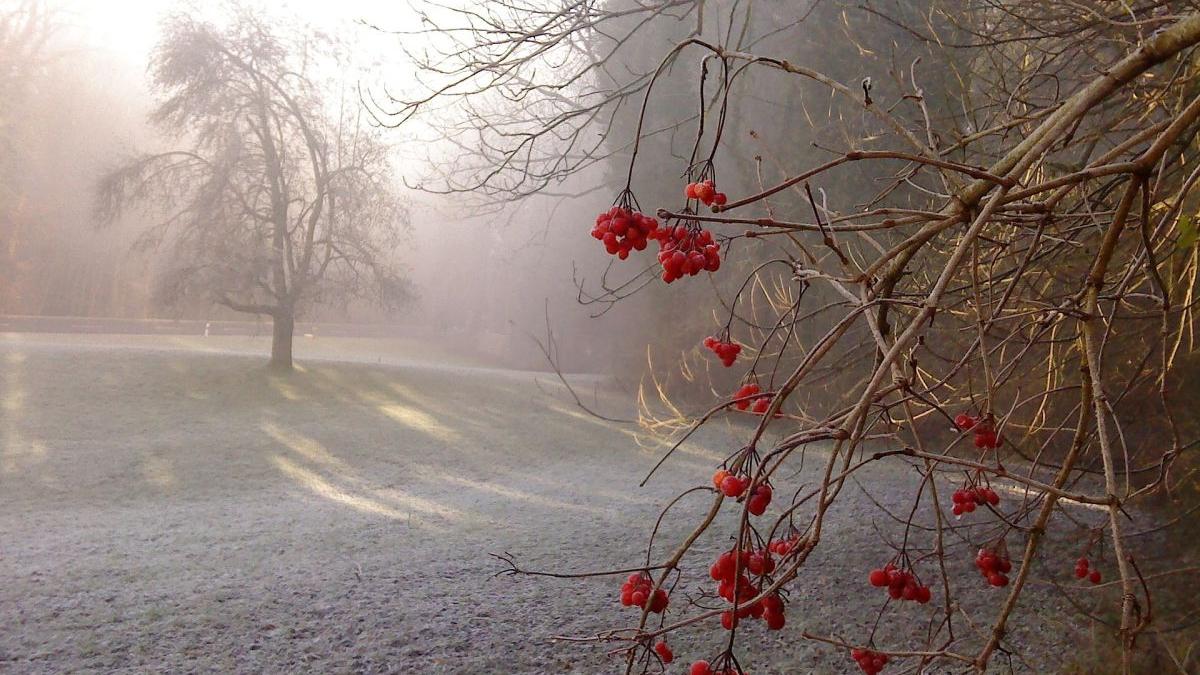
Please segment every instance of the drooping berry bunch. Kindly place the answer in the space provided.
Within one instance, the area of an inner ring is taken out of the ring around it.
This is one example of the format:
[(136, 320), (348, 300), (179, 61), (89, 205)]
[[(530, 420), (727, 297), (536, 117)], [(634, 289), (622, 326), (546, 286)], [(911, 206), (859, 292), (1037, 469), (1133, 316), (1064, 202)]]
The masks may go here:
[(1093, 584), (1099, 584), (1102, 580), (1102, 575), (1100, 569), (1090, 568), (1090, 561), (1086, 556), (1082, 556), (1077, 561), (1075, 569), (1075, 576), (1079, 579), (1087, 578)]
[(663, 268), (662, 278), (667, 284), (686, 276), (694, 276), (702, 271), (716, 272), (721, 264), (720, 247), (716, 244), (710, 231), (702, 228), (697, 224), (688, 225), (680, 224), (673, 227), (660, 228), (654, 234), (660, 245), (658, 259)]
[(661, 613), (667, 608), (669, 601), (669, 594), (663, 589), (654, 590), (652, 578), (646, 572), (635, 572), (628, 577), (621, 589), (621, 605), (626, 606), (634, 606), (645, 608), (654, 613)]
[(999, 502), (999, 495), (989, 487), (969, 486), (955, 491), (952, 496), (953, 505), (952, 511), (955, 516), (960, 516), (965, 513), (970, 513), (974, 511), (977, 505), (989, 504), (995, 507)]
[(672, 662), (674, 658), (673, 652), (668, 644), (664, 641), (661, 640), (654, 645), (654, 650), (664, 664), (668, 664)]
[(617, 256), (624, 261), (632, 250), (645, 250), (649, 240), (655, 238), (659, 231), (659, 223), (655, 218), (634, 210), (629, 205), (616, 205), (598, 215), (591, 233), (593, 237), (603, 242), (608, 253)]
[[(733, 398), (737, 401), (736, 406), (738, 410), (746, 411), (756, 400), (749, 397), (757, 396), (761, 391), (760, 387), (756, 382), (751, 382), (742, 385), (735, 393)], [(763, 412), (766, 412), (764, 407)]]
[(703, 345), (716, 354), (721, 360), (725, 367), (731, 367), (736, 360), (742, 348), (740, 344), (731, 341), (726, 338), (722, 339), (714, 336), (709, 336), (704, 339)]
[(1011, 563), (1007, 555), (1002, 552), (984, 547), (978, 551), (975, 563), (980, 572), (986, 579), (988, 584), (995, 587), (1003, 587), (1008, 585), (1009, 581), (1007, 575), (1012, 569)]
[(714, 181), (710, 179), (689, 183), (685, 189), (685, 196), (689, 199), (695, 199), (709, 206), (715, 205), (722, 206), (727, 203), (727, 196), (725, 193), (716, 191)]
[(882, 568), (878, 568), (871, 571), (868, 578), (870, 584), (875, 587), (886, 587), (891, 599), (912, 601), (924, 604), (931, 600), (931, 591), (929, 587), (922, 584), (911, 570), (899, 568), (894, 561), (888, 563)]
[(718, 595), (729, 602), (738, 604), (737, 611), (730, 609), (721, 613), (722, 626), (727, 630), (732, 630), (740, 620), (749, 617), (764, 620), (769, 630), (781, 630), (785, 624), (784, 603), (777, 594), (770, 595), (757, 602), (749, 603), (758, 594), (761, 586), (755, 586), (749, 575), (760, 577), (771, 574), (776, 569), (776, 563), (768, 550), (751, 551), (744, 550), (723, 552), (709, 569), (711, 578), (719, 582)]
[(887, 655), (868, 649), (856, 649), (851, 650), (851, 656), (857, 663), (860, 669), (868, 675), (876, 675), (885, 667), (889, 660)]
[(990, 419), (983, 419), (962, 413), (955, 417), (955, 424), (961, 431), (974, 430), (974, 444), (976, 448), (985, 449), (995, 449), (1000, 447), (1003, 440), (996, 431)]

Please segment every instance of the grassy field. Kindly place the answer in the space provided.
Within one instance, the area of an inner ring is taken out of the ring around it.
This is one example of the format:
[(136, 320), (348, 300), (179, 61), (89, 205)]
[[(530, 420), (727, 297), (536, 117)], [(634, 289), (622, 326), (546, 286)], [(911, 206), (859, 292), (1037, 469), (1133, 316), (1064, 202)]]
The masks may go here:
[[(299, 373), (271, 377), (264, 368), (262, 339), (0, 335), (0, 672), (520, 672), (614, 673), (603, 648), (554, 642), (553, 635), (586, 635), (634, 620), (616, 601), (619, 579), (565, 580), (492, 576), (502, 568), (487, 553), (509, 551), (530, 568), (575, 571), (636, 565), (659, 509), (679, 491), (703, 483), (734, 441), (718, 430), (684, 447), (662, 475), (642, 490), (635, 486), (663, 449), (625, 427), (583, 415), (546, 374), (505, 371), (424, 345), (348, 340), (298, 340)], [(851, 672), (852, 662), (839, 652), (795, 641), (787, 632), (805, 629), (853, 637), (868, 631), (880, 604), (862, 588), (864, 572), (886, 555), (871, 502), (851, 495), (831, 517), (831, 531), (793, 595), (788, 628), (780, 634), (749, 628), (753, 672)], [(1058, 638), (1060, 601), (1034, 591), (1038, 612), (1023, 611), (1015, 633), (1031, 647), (1012, 662), (1016, 671), (1036, 671)], [(873, 500), (900, 509), (912, 476), (865, 471)], [(677, 542), (708, 503), (702, 494), (681, 503), (664, 522), (663, 542)], [(672, 640), (682, 660), (717, 650), (721, 631), (705, 625)], [(684, 561), (694, 576), (676, 595), (695, 594), (728, 526), (701, 540), (699, 556)], [(920, 622), (891, 629), (886, 640), (894, 645), (925, 630)], [(816, 461), (792, 477), (796, 485), (811, 481)], [(602, 402), (614, 411), (627, 402), (614, 398)], [(968, 551), (961, 577), (970, 581)]]

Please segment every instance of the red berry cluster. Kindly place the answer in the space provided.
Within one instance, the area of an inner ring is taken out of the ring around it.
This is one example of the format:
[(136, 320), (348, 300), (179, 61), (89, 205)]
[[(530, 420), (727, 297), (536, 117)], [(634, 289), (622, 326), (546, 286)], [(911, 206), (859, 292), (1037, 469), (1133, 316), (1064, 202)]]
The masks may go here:
[(648, 609), (654, 613), (661, 613), (667, 608), (669, 600), (668, 593), (662, 589), (653, 590), (653, 582), (650, 576), (644, 572), (636, 572), (629, 576), (621, 589), (621, 605), (626, 606), (635, 606)]
[(718, 670), (712, 668), (708, 661), (702, 660), (697, 660), (691, 664), (689, 671), (689, 675), (740, 675), (745, 675), (745, 671), (740, 671), (735, 668), (730, 668)]
[(713, 336), (707, 336), (703, 342), (704, 346), (714, 352), (721, 360), (725, 367), (731, 367), (736, 360), (742, 348), (740, 344), (726, 340), (719, 339)]
[(696, 199), (709, 206), (713, 205), (722, 206), (727, 202), (727, 197), (724, 193), (716, 191), (714, 181), (710, 179), (698, 182), (690, 183), (686, 186), (685, 194), (688, 199)]
[(727, 630), (732, 630), (740, 620), (748, 617), (764, 619), (769, 630), (781, 630), (785, 624), (784, 603), (778, 595), (770, 595), (755, 603), (748, 603), (759, 593), (746, 572), (756, 576), (770, 575), (776, 568), (776, 562), (766, 549), (757, 551), (728, 551), (722, 554), (710, 568), (710, 578), (719, 582), (718, 595), (731, 603), (736, 601), (739, 605), (737, 611), (727, 610), (721, 614), (722, 626)]
[(956, 416), (955, 421), (956, 426), (962, 431), (974, 430), (974, 444), (976, 448), (985, 449), (998, 449), (1002, 443), (1002, 439), (997, 433), (990, 421), (985, 421), (965, 413)]
[(617, 256), (624, 261), (632, 250), (645, 250), (649, 239), (655, 238), (659, 231), (659, 223), (655, 218), (622, 206), (613, 206), (609, 210), (599, 214), (591, 233), (593, 237), (603, 242), (608, 253)]
[(953, 504), (952, 511), (955, 516), (960, 516), (965, 513), (970, 513), (974, 511), (977, 505), (989, 504), (995, 507), (1000, 501), (997, 493), (989, 487), (968, 487), (954, 491), (952, 496)]
[(714, 241), (709, 230), (679, 225), (660, 229), (654, 234), (661, 247), (657, 257), (663, 268), (662, 278), (666, 283), (670, 283), (687, 275), (692, 277), (702, 271), (716, 272), (720, 266), (720, 248)]
[(1090, 565), (1089, 560), (1085, 555), (1078, 559), (1075, 569), (1075, 576), (1079, 579), (1087, 578), (1093, 584), (1099, 584), (1102, 580), (1102, 575), (1100, 570), (1092, 568), (1089, 572)]
[(857, 663), (861, 670), (868, 675), (875, 675), (880, 672), (885, 667), (889, 660), (887, 655), (867, 649), (853, 649), (851, 652), (852, 657)]
[(759, 384), (751, 382), (743, 385), (735, 392), (734, 399), (737, 400), (736, 406), (738, 410), (746, 410), (752, 405), (752, 400), (750, 397), (755, 396), (761, 392)]
[(668, 664), (672, 662), (674, 657), (673, 651), (665, 641), (659, 641), (654, 646), (654, 650), (664, 664)]
[(796, 538), (791, 539), (783, 539), (771, 541), (768, 546), (768, 550), (773, 553), (782, 557), (787, 555), (796, 547), (799, 542)]
[(898, 568), (894, 562), (889, 562), (885, 567), (873, 570), (869, 573), (869, 583), (875, 587), (887, 587), (890, 597), (894, 599), (912, 601), (924, 604), (931, 600), (931, 591), (929, 587), (921, 584), (911, 571)]
[(989, 585), (996, 587), (1003, 587), (1008, 585), (1009, 581), (1007, 575), (1011, 570), (1011, 562), (1007, 556), (986, 548), (981, 548), (978, 552), (975, 563), (982, 575), (986, 578)]
[[(727, 497), (736, 499), (745, 494), (751, 483), (751, 479), (747, 476), (739, 476), (724, 469), (719, 469), (713, 474), (712, 481), (714, 487)], [(764, 483), (757, 486), (751, 493), (746, 507), (752, 515), (759, 516), (765, 512), (771, 501), (773, 492), (769, 485)]]

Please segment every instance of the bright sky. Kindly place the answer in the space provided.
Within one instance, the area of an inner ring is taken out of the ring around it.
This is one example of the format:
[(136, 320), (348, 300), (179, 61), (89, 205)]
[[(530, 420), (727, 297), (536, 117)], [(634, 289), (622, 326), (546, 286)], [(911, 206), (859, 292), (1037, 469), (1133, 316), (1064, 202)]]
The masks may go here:
[[(404, 56), (400, 46), (414, 47), (414, 37), (401, 38), (361, 25), (361, 20), (388, 30), (415, 30), (421, 27), (407, 0), (239, 0), (244, 3), (261, 7), (271, 16), (284, 17), (319, 27), (323, 30), (346, 38), (362, 64), (373, 64), (359, 83), (367, 90), (401, 92), (413, 81), (412, 65)], [(225, 0), (44, 0), (52, 6), (61, 7), (67, 17), (64, 22), (78, 28), (88, 48), (108, 52), (116, 61), (128, 64), (128, 81), (139, 82), (149, 97), (149, 84), (146, 72), (149, 56), (158, 41), (160, 22), (172, 12), (201, 8), (219, 21), (224, 17)], [(417, 167), (437, 155), (437, 147), (426, 144), (408, 145), (402, 141), (430, 135), (423, 119), (413, 119), (402, 129), (389, 133), (398, 164), (406, 168), (404, 175), (415, 182), (422, 170)], [(424, 8), (436, 13), (437, 4)]]
[[(172, 10), (193, 5), (207, 8), (220, 8), (221, 2), (190, 2), (183, 0), (60, 0), (67, 11), (76, 17), (94, 46), (111, 51), (138, 68), (144, 68), (149, 53), (158, 39), (158, 22)], [(326, 26), (332, 31), (339, 27), (343, 30), (353, 31), (362, 38), (379, 42), (392, 39), (353, 23), (361, 18), (385, 28), (403, 28), (412, 26), (413, 15), (406, 2), (395, 0), (259, 0), (259, 4), (273, 14), (291, 14), (306, 22)]]

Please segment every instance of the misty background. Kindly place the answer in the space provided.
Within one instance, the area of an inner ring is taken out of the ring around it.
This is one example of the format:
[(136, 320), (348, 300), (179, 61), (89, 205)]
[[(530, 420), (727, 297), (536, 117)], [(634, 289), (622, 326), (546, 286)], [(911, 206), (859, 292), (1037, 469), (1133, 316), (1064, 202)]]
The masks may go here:
[[(298, 308), (298, 322), (353, 324), (376, 333), (434, 338), (518, 368), (547, 367), (535, 337), (545, 342), (548, 318), (556, 339), (559, 367), (637, 377), (651, 363), (672, 363), (689, 358), (706, 368), (692, 337), (719, 325), (706, 307), (714, 291), (729, 297), (737, 273), (670, 288), (630, 281), (652, 260), (619, 267), (587, 235), (593, 219), (623, 187), (641, 94), (616, 103), (609, 131), (583, 124), (572, 126), (565, 140), (539, 138), (538, 161), (557, 163), (549, 172), (524, 182), (498, 171), (503, 189), (484, 179), (496, 162), (485, 149), (500, 120), (519, 117), (521, 110), (500, 97), (469, 113), (453, 98), (383, 131), (408, 216), (401, 243), (391, 254), (410, 282), (411, 293), (397, 310), (385, 312), (371, 302), (312, 304)], [(170, 265), (165, 246), (134, 246), (154, 219), (134, 211), (103, 227), (96, 216), (96, 183), (101, 174), (138, 152), (169, 147), (171, 141), (146, 120), (157, 100), (147, 71), (164, 19), (184, 10), (219, 21), (229, 6), (150, 0), (113, 6), (79, 0), (35, 3), (8, 0), (7, 8), (37, 8), (36, 22), (4, 34), (3, 182), (0, 186), (0, 253), (5, 273), (0, 293), (0, 315), (255, 321), (269, 334), (269, 319), (238, 313), (203, 298), (163, 297), (160, 288)], [(290, 22), (348, 44), (349, 61), (323, 68), (328, 98), (346, 106), (364, 102), (375, 123), (392, 124), (385, 107), (369, 104), (380, 98), (420, 95), (437, 83), (419, 80), (420, 60), (430, 53), (454, 54), (445, 37), (423, 34), (420, 16), (404, 2), (386, 6), (361, 1), (340, 3), (298, 2), (252, 5), (265, 21)], [(758, 155), (768, 175), (827, 158), (799, 122), (833, 134), (869, 133), (872, 123), (807, 83), (784, 87), (783, 73), (755, 73), (740, 78), (721, 152), (748, 162)], [(682, 163), (691, 148), (697, 86), (693, 78), (664, 78), (657, 85), (633, 187), (647, 208), (676, 203)], [(815, 10), (774, 4), (750, 17), (742, 40), (758, 48), (803, 59), (851, 82), (863, 72), (861, 59), (874, 57), (851, 42), (816, 44), (773, 29)], [(659, 64), (661, 46), (686, 37), (693, 24), (666, 19), (640, 29), (640, 39), (612, 55), (611, 72), (646, 76)], [(903, 32), (863, 14), (841, 28), (890, 42), (889, 61), (920, 54)], [(832, 194), (821, 193), (830, 208), (853, 208), (871, 195), (877, 171), (853, 168)], [(774, 253), (736, 245), (726, 255), (726, 266), (748, 271)], [(730, 194), (755, 188), (755, 176), (720, 176)], [(818, 5), (809, 23), (839, 24), (836, 10)], [(797, 196), (780, 195), (780, 209), (801, 204)], [(937, 77), (927, 93), (937, 101)], [(604, 88), (604, 72), (590, 86)], [(790, 121), (778, 111), (804, 116)], [(714, 37), (724, 28), (712, 21)]]
[[(164, 248), (134, 246), (153, 218), (135, 211), (102, 228), (95, 210), (96, 181), (122, 159), (148, 149), (169, 147), (171, 141), (146, 120), (156, 101), (146, 72), (161, 22), (173, 12), (196, 9), (189, 4), (163, 0), (112, 4), (67, 0), (47, 3), (4, 2), (5, 10), (28, 9), (37, 13), (29, 23), (4, 25), (0, 70), (5, 76), (0, 132), (4, 147), (0, 179), (0, 266), (5, 270), (0, 290), (0, 314), (22, 316), (256, 321), (254, 317), (219, 306), (203, 298), (165, 299), (156, 291), (168, 262)], [(615, 312), (598, 322), (577, 301), (571, 273), (586, 277), (607, 262), (589, 246), (585, 223), (607, 198), (598, 196), (566, 204), (559, 197), (528, 200), (515, 208), (473, 205), (454, 195), (439, 195), (401, 185), (399, 189), (410, 214), (401, 245), (391, 253), (410, 281), (412, 293), (396, 311), (386, 312), (369, 302), (303, 307), (299, 322), (370, 325), (372, 335), (398, 334), (445, 340), (517, 367), (545, 367), (545, 360), (530, 335), (545, 336), (547, 308), (563, 343), (590, 344), (587, 349), (563, 349), (564, 367), (595, 368), (607, 336), (624, 340), (640, 338), (629, 319), (633, 312)], [(303, 21), (352, 45), (353, 62), (327, 74), (343, 88), (331, 94), (357, 106), (357, 86), (378, 87), (413, 77), (398, 54), (397, 39), (359, 21), (403, 26), (414, 18), (405, 8), (380, 10), (377, 3), (291, 3), (272, 5), (267, 13)], [(422, 146), (427, 131), (417, 123), (387, 135), (397, 176), (411, 186), (420, 183), (445, 150)], [(256, 320), (269, 335), (270, 318)]]

